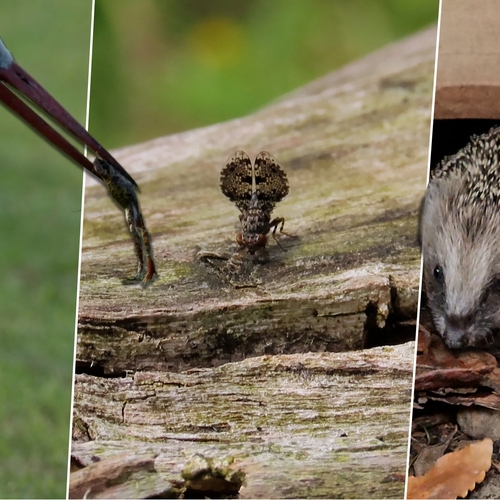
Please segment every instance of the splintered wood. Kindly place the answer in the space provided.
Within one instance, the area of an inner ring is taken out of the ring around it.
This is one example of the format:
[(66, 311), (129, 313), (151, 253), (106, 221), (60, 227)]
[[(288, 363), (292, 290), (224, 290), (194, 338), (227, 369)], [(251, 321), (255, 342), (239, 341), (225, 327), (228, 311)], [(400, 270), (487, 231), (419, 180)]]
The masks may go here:
[(347, 353), (317, 353), (256, 357), (210, 369), (194, 369), (181, 373), (159, 372), (139, 372), (124, 378), (98, 378), (84, 374), (76, 376), (75, 395), (75, 432), (72, 454), (83, 465), (93, 464), (96, 456), (104, 460), (126, 452), (156, 455), (154, 466), (160, 477), (177, 485), (190, 458), (197, 453), (207, 457), (230, 457), (234, 459), (234, 469), (243, 471), (247, 483), (240, 491), (240, 498), (304, 498), (312, 487), (319, 498), (329, 498), (336, 490), (351, 498), (380, 496), (402, 498), (406, 463), (413, 343), (401, 345)]

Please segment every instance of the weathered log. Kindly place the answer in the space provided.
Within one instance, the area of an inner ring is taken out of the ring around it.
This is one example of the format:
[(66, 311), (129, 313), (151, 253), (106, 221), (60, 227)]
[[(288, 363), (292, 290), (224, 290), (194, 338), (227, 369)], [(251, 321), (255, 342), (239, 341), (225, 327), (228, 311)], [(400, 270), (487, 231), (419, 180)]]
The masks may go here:
[[(365, 347), (367, 334), (378, 335), (385, 325), (415, 317), (421, 260), (417, 243), (417, 215), (426, 180), (435, 34), (434, 29), (382, 51), (318, 81), (278, 103), (248, 117), (126, 148), (115, 154), (140, 183), (142, 209), (154, 239), (159, 278), (151, 287), (123, 286), (122, 279), (134, 273), (133, 249), (121, 216), (101, 186), (87, 182), (81, 275), (77, 359), (113, 372), (129, 369), (184, 369), (194, 366), (212, 366), (252, 355), (319, 350), (342, 350)], [(279, 159), (288, 175), (291, 193), (274, 211), (287, 219), (285, 230), (294, 236), (280, 238), (287, 252), (270, 242), (270, 263), (254, 265), (248, 255), (236, 280), (195, 257), (197, 249), (230, 254), (238, 249), (234, 240), (238, 210), (219, 192), (219, 172), (225, 160), (237, 147), (254, 153), (266, 148)]]
[[(122, 149), (115, 154), (141, 185), (141, 205), (154, 245), (159, 277), (150, 287), (123, 286), (122, 279), (135, 273), (133, 251), (121, 217), (101, 186), (87, 181), (81, 273), (77, 359), (78, 374), (75, 391), (73, 456), (87, 464), (92, 456), (111, 457), (126, 450), (158, 453), (155, 470), (178, 477), (191, 454), (234, 457), (248, 478), (242, 497), (385, 497), (403, 495), (414, 345), (334, 354), (325, 351), (348, 351), (385, 343), (391, 334), (401, 340), (414, 337), (420, 269), (417, 229), (418, 208), (425, 189), (436, 32), (434, 28), (385, 49), (325, 77), (248, 117)], [(268, 263), (254, 262), (249, 254), (233, 262), (234, 266), (206, 256), (210, 252), (231, 256), (237, 249), (234, 226), (239, 212), (219, 191), (219, 176), (224, 160), (237, 149), (245, 149), (253, 158), (262, 149), (277, 157), (288, 176), (291, 194), (275, 208), (274, 215), (286, 217), (285, 235), (279, 235), (284, 252), (270, 239)]]
[(175, 498), (179, 497), (181, 489), (157, 474), (154, 467), (155, 455), (148, 454), (134, 455), (127, 454), (123, 456), (119, 455), (107, 460), (100, 461), (91, 464), (81, 470), (72, 473), (69, 494), (69, 498), (126, 498), (158, 496)]
[[(234, 466), (246, 473), (246, 486), (239, 491), (242, 498), (402, 497), (404, 484), (414, 346), (413, 342), (402, 345), (347, 353), (317, 353), (256, 357), (214, 368), (194, 369), (184, 373), (154, 372), (136, 372), (133, 377), (101, 379), (84, 374), (76, 376), (75, 397), (75, 422), (80, 441), (73, 443), (72, 453), (83, 465), (92, 464), (95, 455), (105, 459), (127, 451), (156, 455), (155, 468), (164, 481), (170, 481), (173, 487), (181, 481), (181, 473), (191, 456), (197, 452), (210, 457), (232, 457), (235, 461)], [(80, 429), (84, 420), (86, 429), (85, 438)]]

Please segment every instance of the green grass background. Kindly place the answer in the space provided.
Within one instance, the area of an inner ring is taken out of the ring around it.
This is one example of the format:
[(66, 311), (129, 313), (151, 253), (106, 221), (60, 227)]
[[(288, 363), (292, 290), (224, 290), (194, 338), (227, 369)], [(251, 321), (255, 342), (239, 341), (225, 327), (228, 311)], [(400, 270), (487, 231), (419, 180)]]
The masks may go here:
[[(276, 98), (348, 62), (436, 21), (439, 1), (435, 0), (97, 0), (96, 11), (90, 131), (107, 147), (117, 147), (247, 114)], [(0, 106), (0, 271), (2, 278), (0, 296), (0, 498), (61, 497), (65, 496), (76, 295), (82, 172)], [(83, 123), (85, 115), (91, 0), (1, 0), (0, 5), (0, 35), (21, 64)]]
[(96, 6), (90, 129), (108, 145), (117, 147), (245, 115), (273, 100), (351, 61), (437, 21), (439, 0), (140, 0), (97, 0)]
[[(82, 171), (43, 141), (1, 105), (0, 108), (0, 455), (0, 498), (64, 498), (66, 491), (66, 484), (74, 340), (82, 176)], [(0, 35), (19, 63), (60, 101), (79, 120), (84, 124), (86, 109), (87, 79), (91, 16), (91, 3), (86, 1), (48, 0), (1, 0), (0, 5)]]

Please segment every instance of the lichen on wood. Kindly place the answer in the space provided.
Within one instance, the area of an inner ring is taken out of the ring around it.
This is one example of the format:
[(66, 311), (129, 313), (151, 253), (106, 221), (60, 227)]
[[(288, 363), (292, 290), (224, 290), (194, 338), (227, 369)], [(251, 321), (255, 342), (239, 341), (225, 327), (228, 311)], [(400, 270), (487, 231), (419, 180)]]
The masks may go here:
[[(179, 475), (189, 456), (199, 452), (208, 457), (233, 456), (248, 478), (242, 496), (403, 496), (404, 481), (396, 479), (405, 473), (413, 346), (360, 350), (385, 343), (389, 337), (402, 340), (414, 337), (420, 269), (417, 229), (419, 204), (425, 189), (436, 32), (433, 28), (383, 50), (320, 79), (249, 116), (122, 149), (115, 155), (141, 186), (140, 203), (152, 237), (159, 277), (150, 287), (123, 286), (122, 279), (133, 273), (135, 258), (120, 215), (101, 187), (87, 178), (81, 271), (77, 357), (78, 374), (75, 389), (75, 440), (72, 453), (79, 460), (142, 449), (158, 453), (155, 469)], [(239, 148), (253, 157), (263, 149), (275, 156), (287, 174), (291, 191), (272, 214), (286, 219), (285, 234), (278, 235), (285, 253), (270, 238), (268, 263), (253, 262), (250, 254), (241, 256), (236, 273), (224, 274), (228, 268), (198, 256), (211, 253), (232, 256), (238, 249), (235, 239), (238, 210), (219, 192), (219, 174), (227, 157)], [(366, 357), (384, 368), (355, 368)], [(288, 357), (293, 370), (278, 368)]]
[(105, 459), (122, 454), (127, 450), (155, 455), (155, 470), (165, 480), (178, 481), (185, 466), (195, 454), (216, 458), (229, 457), (234, 460), (233, 467), (246, 473), (246, 486), (240, 490), (240, 498), (278, 498), (331, 497), (341, 493), (345, 497), (401, 497), (403, 492), (413, 359), (413, 343), (345, 353), (316, 353), (255, 357), (213, 368), (193, 369), (183, 373), (161, 372), (137, 372), (132, 376), (100, 379), (86, 374), (77, 375), (75, 389), (75, 415), (86, 422), (87, 436), (77, 435), (71, 452), (83, 465), (92, 464), (95, 456)]

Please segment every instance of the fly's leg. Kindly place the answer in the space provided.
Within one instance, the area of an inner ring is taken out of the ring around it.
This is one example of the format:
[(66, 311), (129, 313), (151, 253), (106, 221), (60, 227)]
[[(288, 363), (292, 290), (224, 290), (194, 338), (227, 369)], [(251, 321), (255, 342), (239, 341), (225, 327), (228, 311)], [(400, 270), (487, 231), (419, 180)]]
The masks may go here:
[(285, 252), (286, 250), (281, 244), (278, 239), (276, 235), (276, 232), (279, 225), (280, 227), (280, 233), (283, 231), (285, 220), (283, 217), (277, 217), (270, 222), (269, 229), (274, 228), (272, 234), (272, 236), (280, 248)]
[(143, 245), (142, 238), (141, 238), (137, 229), (138, 223), (138, 213), (137, 208), (133, 205), (125, 209), (125, 214), (129, 229), (133, 239), (134, 245), (138, 259), (138, 270), (136, 276), (132, 279), (137, 280), (142, 280), (144, 273), (144, 266)]
[[(142, 215), (137, 207), (137, 225), (141, 230), (142, 238), (146, 252), (147, 260), (147, 272), (143, 279), (143, 283), (148, 283), (156, 274), (156, 269), (155, 264), (153, 258), (152, 245), (151, 247), (150, 237), (145, 225)], [(142, 244), (141, 249), (142, 251)]]

